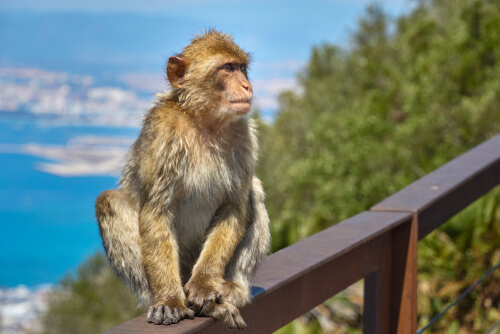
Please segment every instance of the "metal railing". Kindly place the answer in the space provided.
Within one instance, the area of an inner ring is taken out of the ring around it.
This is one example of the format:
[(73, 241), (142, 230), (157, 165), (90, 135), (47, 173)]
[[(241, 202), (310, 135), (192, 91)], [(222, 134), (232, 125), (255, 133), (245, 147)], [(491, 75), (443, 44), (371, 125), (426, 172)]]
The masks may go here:
[[(270, 333), (282, 327), (357, 281), (364, 278), (364, 333), (417, 333), (417, 247), (418, 241), (500, 183), (500, 135), (497, 135), (420, 179), (374, 206), (370, 211), (361, 213), (269, 256), (257, 273), (252, 283), (254, 296), (252, 303), (241, 310), (248, 327), (243, 331), (247, 333)], [(105, 332), (106, 334), (123, 333), (236, 333), (210, 318), (197, 318), (166, 327), (147, 324), (144, 314)]]

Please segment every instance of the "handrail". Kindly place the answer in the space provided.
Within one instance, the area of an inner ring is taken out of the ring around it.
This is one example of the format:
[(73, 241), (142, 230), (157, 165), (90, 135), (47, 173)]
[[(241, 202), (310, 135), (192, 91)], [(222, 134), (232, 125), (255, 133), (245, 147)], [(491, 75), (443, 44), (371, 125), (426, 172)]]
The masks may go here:
[[(370, 211), (363, 212), (340, 223), (277, 252), (267, 258), (253, 280), (253, 302), (241, 310), (248, 325), (244, 333), (268, 333), (273, 332), (360, 279), (365, 278), (364, 333), (416, 333), (417, 310), (416, 306), (417, 294), (417, 245), (419, 240), (484, 194), (500, 183), (500, 135), (497, 135), (420, 179), (374, 206)], [(106, 334), (131, 333), (235, 333), (221, 323), (209, 318), (197, 318), (166, 327), (147, 324), (144, 314), (105, 332)]]

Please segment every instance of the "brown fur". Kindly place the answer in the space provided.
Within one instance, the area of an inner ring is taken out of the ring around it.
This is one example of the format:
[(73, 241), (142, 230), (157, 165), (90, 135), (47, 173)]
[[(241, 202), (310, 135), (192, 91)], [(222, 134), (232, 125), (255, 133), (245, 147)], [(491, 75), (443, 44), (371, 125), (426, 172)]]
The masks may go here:
[(198, 37), (177, 56), (170, 58), (167, 68), (167, 76), (173, 87), (171, 91), (160, 94), (156, 105), (146, 115), (141, 133), (129, 151), (118, 190), (109, 190), (100, 195), (96, 203), (96, 213), (103, 242), (110, 263), (119, 277), (136, 293), (141, 304), (149, 307), (148, 322), (171, 324), (198, 314), (221, 319), (231, 328), (242, 328), (246, 326), (238, 310), (249, 301), (250, 291), (249, 281), (255, 270), (268, 251), (270, 238), (267, 213), (264, 206), (264, 196), (260, 182), (254, 175), (257, 152), (257, 144), (254, 123), (245, 116), (249, 109), (253, 91), (245, 72), (250, 58), (233, 41), (231, 36), (210, 30)]

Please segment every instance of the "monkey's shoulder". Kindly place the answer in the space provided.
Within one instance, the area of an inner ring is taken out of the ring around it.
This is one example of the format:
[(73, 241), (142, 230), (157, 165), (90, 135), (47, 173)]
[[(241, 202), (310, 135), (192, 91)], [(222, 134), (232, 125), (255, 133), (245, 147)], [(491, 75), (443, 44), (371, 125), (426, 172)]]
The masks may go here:
[(183, 123), (184, 116), (182, 112), (176, 105), (176, 104), (169, 101), (161, 101), (151, 108), (146, 114), (143, 120), (143, 126), (141, 132), (146, 133), (150, 133), (154, 134), (159, 133), (167, 133), (176, 128), (179, 127), (180, 123)]
[(165, 145), (172, 146), (176, 144), (180, 144), (179, 132), (181, 131), (180, 126), (182, 115), (173, 105), (157, 104), (148, 111), (143, 120), (143, 125), (139, 135), (132, 148), (136, 150), (139, 155), (142, 151), (144, 155), (150, 155), (164, 149)]

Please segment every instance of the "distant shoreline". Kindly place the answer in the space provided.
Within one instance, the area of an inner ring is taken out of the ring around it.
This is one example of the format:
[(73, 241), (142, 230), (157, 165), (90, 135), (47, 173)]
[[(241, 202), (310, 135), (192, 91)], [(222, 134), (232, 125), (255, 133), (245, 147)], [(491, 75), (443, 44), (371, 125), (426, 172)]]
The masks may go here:
[[(84, 143), (78, 143), (78, 141), (74, 141), (64, 146), (60, 145), (42, 145), (33, 143), (27, 144), (6, 144), (0, 143), (0, 154), (23, 154), (38, 157), (51, 162), (36, 162), (34, 168), (40, 171), (63, 177), (108, 176), (114, 177), (119, 175), (122, 168), (122, 160), (133, 140), (129, 138), (103, 137), (89, 137), (80, 138)], [(85, 144), (85, 138), (88, 140)]]

